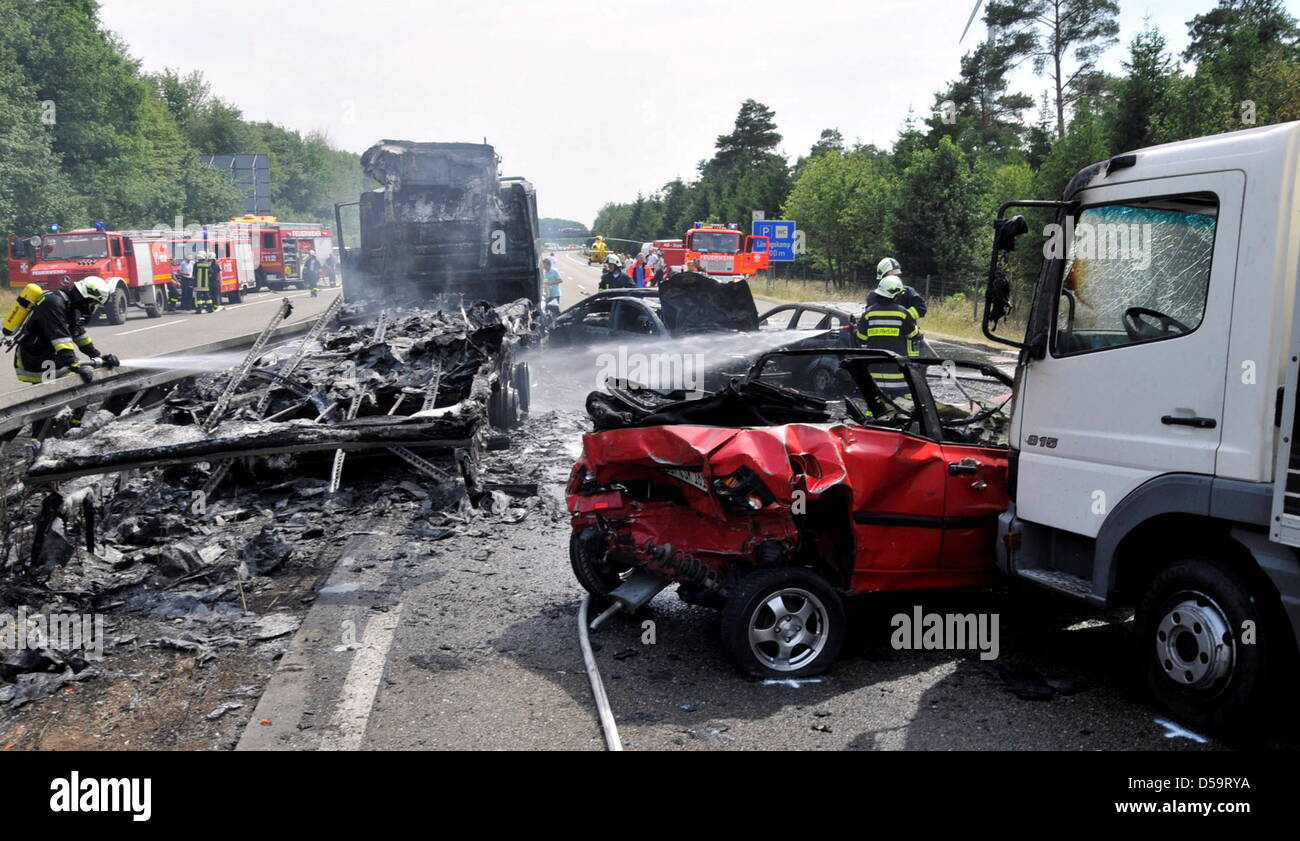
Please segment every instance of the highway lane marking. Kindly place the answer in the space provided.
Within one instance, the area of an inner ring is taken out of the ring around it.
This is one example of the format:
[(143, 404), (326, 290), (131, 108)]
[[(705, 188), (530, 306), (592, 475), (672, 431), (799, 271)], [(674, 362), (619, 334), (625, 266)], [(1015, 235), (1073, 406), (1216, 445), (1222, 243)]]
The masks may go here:
[[(175, 320), (170, 320), (163, 323), (121, 332), (113, 334), (115, 336), (123, 336), (174, 325), (185, 323), (192, 319), (186, 318)], [(246, 306), (282, 300), (282, 297), (276, 297), (234, 305), (223, 306), (223, 310), (231, 310)], [(310, 295), (310, 291), (283, 297), (294, 298), (298, 298)]]
[(343, 686), (340, 700), (331, 721), (334, 732), (323, 736), (319, 750), (359, 750), (365, 735), (388, 655), (394, 640), (402, 609), (402, 602), (383, 613), (372, 616), (364, 627), (362, 647), (354, 656)]
[(303, 292), (293, 295), (281, 296), (227, 306), (223, 309), (232, 310), (246, 306), (276, 301), (282, 300), (284, 298), (298, 298), (310, 295), (310, 292)]
[(116, 336), (123, 336), (163, 327), (171, 326), (177, 324), (184, 323), (190, 319), (181, 319), (170, 321), (150, 326), (113, 334)]

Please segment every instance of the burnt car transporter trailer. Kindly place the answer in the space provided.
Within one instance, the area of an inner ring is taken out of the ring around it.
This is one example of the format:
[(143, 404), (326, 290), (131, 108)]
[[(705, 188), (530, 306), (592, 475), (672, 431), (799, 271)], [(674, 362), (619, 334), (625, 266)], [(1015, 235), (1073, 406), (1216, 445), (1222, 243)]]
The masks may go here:
[[(348, 302), (369, 301), (384, 307), (406, 303), (456, 312), (480, 300), (499, 307), (522, 299), (529, 302), (528, 325), (514, 325), (522, 334), (531, 335), (540, 322), (541, 276), (539, 265), (539, 226), (534, 187), (522, 177), (498, 177), (499, 158), (491, 144), (382, 141), (369, 148), (360, 158), (363, 171), (382, 186), (361, 195), (358, 201), (335, 204), (336, 227), (343, 266), (343, 293)], [(529, 406), (529, 375), (526, 363), (516, 361), (508, 349), (501, 360), (490, 407), (494, 425), (505, 428), (516, 425)], [(358, 205), (360, 246), (346, 248), (342, 207)]]

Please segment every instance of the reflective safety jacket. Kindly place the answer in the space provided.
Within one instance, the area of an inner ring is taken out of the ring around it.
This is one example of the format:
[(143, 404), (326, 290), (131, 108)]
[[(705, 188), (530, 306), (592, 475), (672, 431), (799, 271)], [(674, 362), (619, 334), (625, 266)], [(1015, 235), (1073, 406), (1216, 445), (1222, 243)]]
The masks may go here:
[(902, 292), (892, 300), (879, 295), (874, 291), (870, 292), (867, 298), (868, 309), (873, 309), (882, 304), (900, 303), (907, 309), (914, 319), (918, 320), (927, 314), (927, 302), (912, 286), (905, 286)]
[(36, 304), (23, 326), (23, 332), (16, 345), (14, 361), (17, 377), (21, 382), (37, 383), (71, 374), (78, 364), (76, 352), (79, 348), (87, 357), (96, 357), (100, 355), (86, 331), (83, 318), (72, 304), (67, 291), (54, 290), (46, 293)]
[[(859, 318), (856, 335), (858, 340), (868, 348), (890, 351), (904, 357), (915, 357), (921, 354), (913, 345), (920, 332), (915, 318), (905, 305), (879, 297)], [(873, 379), (880, 381), (904, 381), (904, 376), (894, 364), (869, 366)]]
[(220, 278), (221, 274), (220, 265), (215, 261), (203, 260), (195, 263), (193, 274), (195, 289), (199, 292), (209, 292), (214, 294), (220, 291)]

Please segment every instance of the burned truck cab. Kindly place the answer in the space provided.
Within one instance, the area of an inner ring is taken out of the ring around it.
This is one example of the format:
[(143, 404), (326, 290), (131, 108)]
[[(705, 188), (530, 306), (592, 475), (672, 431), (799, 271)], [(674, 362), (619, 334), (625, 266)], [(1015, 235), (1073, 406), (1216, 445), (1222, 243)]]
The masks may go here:
[(359, 205), (360, 244), (344, 250), (344, 295), (350, 300), (368, 298), (386, 301), (409, 300), (449, 305), (482, 300), (499, 305), (523, 298), (539, 307), (541, 296), (536, 198), (533, 186), (524, 178), (498, 176), (499, 158), (491, 145), (468, 143), (421, 143), (386, 139), (368, 149), (360, 159), (364, 172), (381, 186), (362, 195), (358, 201), (335, 206), (340, 242), (344, 241), (342, 206)]

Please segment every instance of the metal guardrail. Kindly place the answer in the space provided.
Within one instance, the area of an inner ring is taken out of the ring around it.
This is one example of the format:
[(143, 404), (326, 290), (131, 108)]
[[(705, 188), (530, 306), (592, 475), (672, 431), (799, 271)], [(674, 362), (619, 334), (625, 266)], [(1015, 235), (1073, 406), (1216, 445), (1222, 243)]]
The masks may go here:
[[(92, 383), (84, 384), (75, 376), (62, 378), (49, 383), (34, 384), (27, 389), (0, 395), (0, 435), (5, 435), (34, 420), (53, 415), (65, 408), (74, 408), (102, 402), (113, 397), (134, 393), (189, 377), (204, 372), (191, 370), (116, 370), (97, 377)], [(159, 358), (177, 355), (193, 355), (231, 350), (253, 346), (262, 330), (188, 348), (169, 354), (160, 354)], [(286, 339), (308, 331), (331, 310), (283, 325), (272, 332), (270, 339)]]

